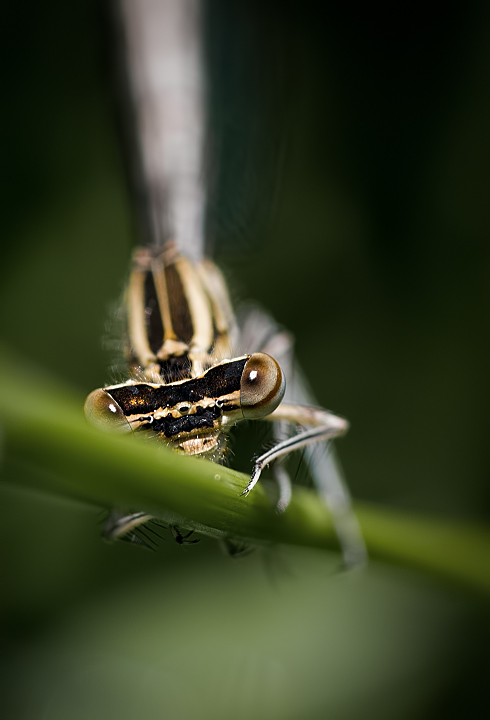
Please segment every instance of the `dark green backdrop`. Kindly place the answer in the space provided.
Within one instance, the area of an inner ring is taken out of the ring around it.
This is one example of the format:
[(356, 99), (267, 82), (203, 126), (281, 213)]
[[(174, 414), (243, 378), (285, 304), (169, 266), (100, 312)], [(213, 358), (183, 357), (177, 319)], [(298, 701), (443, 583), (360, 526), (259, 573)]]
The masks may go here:
[[(391, 16), (371, 7), (358, 10), (346, 4), (210, 2), (207, 29), (214, 137), (220, 161), (209, 214), (209, 232), (237, 299), (255, 298), (296, 335), (297, 354), (320, 403), (348, 417), (353, 428), (340, 447), (342, 462), (355, 498), (485, 523), (489, 516), (488, 385), (490, 124), (490, 15), (484, 3), (469, 2), (440, 10), (397, 9)], [(375, 565), (361, 578), (333, 574), (338, 559), (319, 553), (277, 551), (232, 563), (208, 540), (185, 551), (167, 540), (155, 555), (127, 546), (105, 546), (99, 539), (100, 519), (94, 509), (17, 487), (16, 480), (36, 471), (7, 462), (0, 494), (5, 700), (9, 718), (139, 717), (150, 712), (156, 717), (355, 718), (485, 717), (488, 712), (488, 616), (478, 604), (424, 578)], [(104, 5), (91, 0), (11, 3), (4, 11), (2, 50), (2, 237), (0, 324), (2, 338), (28, 359), (77, 388), (80, 398), (109, 379), (110, 358), (100, 343), (111, 304), (121, 291), (135, 234), (125, 181), (110, 81), (110, 37)]]

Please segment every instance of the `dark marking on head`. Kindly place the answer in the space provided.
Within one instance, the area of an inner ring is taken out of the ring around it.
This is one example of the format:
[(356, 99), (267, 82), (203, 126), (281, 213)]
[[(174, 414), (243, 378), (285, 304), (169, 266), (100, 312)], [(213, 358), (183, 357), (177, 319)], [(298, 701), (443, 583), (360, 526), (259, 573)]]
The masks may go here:
[[(223, 396), (240, 390), (240, 382), (247, 357), (239, 360), (235, 360), (212, 367), (203, 376), (191, 379), (175, 385), (164, 385), (153, 387), (144, 383), (139, 383), (106, 389), (107, 393), (117, 402), (125, 415), (152, 413), (161, 408), (173, 408), (181, 404), (194, 403), (205, 398), (212, 398), (216, 400)], [(217, 408), (221, 414), (222, 410)], [(189, 400), (192, 395), (193, 400)]]
[(203, 412), (178, 418), (174, 418), (169, 416), (154, 421), (151, 427), (155, 432), (162, 433), (168, 438), (174, 437), (182, 433), (190, 433), (196, 430), (201, 430), (214, 427), (215, 420), (221, 416), (221, 409), (215, 406), (208, 408), (197, 408)]

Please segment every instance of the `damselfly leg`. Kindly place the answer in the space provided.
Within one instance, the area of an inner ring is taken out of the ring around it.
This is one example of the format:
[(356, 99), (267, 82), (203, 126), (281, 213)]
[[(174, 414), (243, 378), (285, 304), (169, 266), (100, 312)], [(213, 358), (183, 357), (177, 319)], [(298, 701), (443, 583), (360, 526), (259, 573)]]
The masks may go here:
[[(363, 564), (368, 556), (357, 518), (353, 510), (351, 497), (332, 443), (333, 438), (343, 435), (348, 429), (348, 421), (317, 406), (312, 393), (294, 356), (294, 342), (290, 333), (279, 327), (275, 321), (259, 307), (253, 305), (244, 309), (239, 316), (240, 336), (243, 348), (246, 344), (253, 352), (258, 346), (264, 352), (273, 355), (279, 362), (287, 378), (286, 390), (283, 402), (266, 420), (273, 422), (274, 446), (256, 459), (250, 482), (244, 492), (248, 493), (257, 482), (264, 467), (272, 462), (272, 472), (279, 489), (277, 512), (284, 512), (289, 503), (292, 491), (290, 477), (281, 460), (291, 452), (304, 448), (306, 461), (316, 489), (329, 509), (341, 547), (345, 565), (349, 567)], [(324, 452), (317, 452), (319, 444), (323, 444)]]

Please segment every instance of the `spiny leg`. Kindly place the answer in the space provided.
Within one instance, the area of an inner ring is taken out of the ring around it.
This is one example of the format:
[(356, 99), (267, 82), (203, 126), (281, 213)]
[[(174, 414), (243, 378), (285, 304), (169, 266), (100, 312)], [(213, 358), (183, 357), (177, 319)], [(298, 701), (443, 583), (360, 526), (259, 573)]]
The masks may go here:
[(170, 529), (175, 540), (179, 545), (196, 544), (200, 542), (200, 538), (188, 539), (193, 535), (194, 531), (192, 530), (183, 535), (180, 530), (177, 526), (170, 526)]
[[(267, 419), (275, 422), (274, 436), (278, 442), (274, 448), (257, 459), (250, 482), (245, 491), (245, 495), (254, 487), (263, 468), (274, 459), (285, 455), (304, 446), (314, 482), (331, 513), (333, 523), (341, 545), (345, 564), (349, 566), (359, 565), (365, 562), (367, 555), (365, 546), (356, 516), (352, 508), (350, 494), (339, 467), (335, 460), (335, 455), (329, 441), (348, 430), (347, 421), (310, 404), (313, 396), (294, 359), (292, 336), (279, 328), (272, 318), (257, 308), (252, 308), (243, 321), (243, 328), (251, 336), (267, 338), (260, 349), (276, 358), (285, 372), (287, 379), (285, 402)], [(278, 512), (284, 512), (291, 496), (291, 481), (282, 463), (275, 462), (273, 472), (279, 488)], [(284, 440), (288, 425), (302, 425), (308, 427), (296, 435)], [(328, 453), (316, 453), (315, 443), (328, 441)]]
[[(322, 422), (318, 414), (324, 412), (312, 407), (314, 403), (314, 396), (294, 358), (294, 344), (292, 336), (277, 325), (269, 315), (256, 306), (250, 308), (242, 317), (241, 327), (243, 335), (261, 344), (254, 349), (271, 354), (279, 362), (287, 378), (287, 384), (284, 402), (269, 419), (274, 421), (274, 435), (279, 444), (287, 434), (287, 426), (298, 422), (307, 426), (318, 423), (306, 422), (293, 413), (281, 421), (280, 415), (289, 407), (309, 406), (313, 413), (313, 419)], [(363, 564), (367, 557), (366, 549), (357, 518), (352, 508), (350, 493), (335, 455), (335, 450), (329, 442), (325, 452), (319, 452), (314, 443), (308, 443), (305, 448), (306, 457), (315, 486), (330, 510), (334, 526), (341, 545), (345, 564), (350, 566)], [(287, 506), (287, 485), (290, 493), (290, 479), (281, 462), (275, 462), (272, 471), (281, 490), (277, 510), (281, 513)], [(326, 413), (327, 425), (333, 417), (330, 413)]]
[(153, 519), (153, 516), (143, 512), (139, 512), (128, 514), (124, 514), (116, 510), (112, 510), (107, 519), (102, 533), (103, 537), (108, 540), (113, 540), (122, 539), (129, 535), (137, 539), (133, 540), (139, 544), (147, 544), (142, 541), (134, 533), (138, 528)]
[[(139, 512), (128, 514), (123, 514), (116, 510), (112, 510), (104, 526), (103, 535), (106, 539), (110, 540), (125, 539), (135, 543), (150, 546), (150, 542), (147, 537), (145, 541), (135, 534), (136, 529), (146, 537), (141, 529), (141, 526), (153, 520), (153, 516), (143, 512)], [(176, 542), (180, 545), (195, 544), (200, 542), (200, 538), (190, 539), (194, 531), (192, 530), (185, 534), (182, 533), (178, 527), (170, 525), (169, 527)], [(146, 530), (153, 532), (149, 526)]]
[[(264, 467), (277, 458), (283, 457), (293, 451), (305, 447), (308, 458), (313, 468), (312, 472), (316, 486), (330, 511), (335, 530), (340, 542), (345, 565), (351, 567), (361, 565), (366, 561), (367, 555), (365, 546), (357, 519), (352, 509), (349, 493), (344, 483), (340, 469), (331, 455), (323, 453), (317, 458), (313, 445), (321, 441), (330, 441), (346, 432), (348, 425), (347, 421), (324, 410), (314, 407), (284, 403), (266, 419), (272, 421), (287, 422), (310, 427), (302, 430), (297, 434), (282, 441), (256, 460), (250, 482), (242, 494), (248, 494), (257, 482)], [(282, 472), (280, 464), (275, 470), (275, 474)]]
[(305, 406), (282, 403), (266, 420), (292, 423), (296, 425), (305, 425), (310, 427), (280, 442), (268, 451), (256, 459), (250, 481), (241, 495), (247, 495), (255, 486), (259, 479), (262, 471), (268, 464), (280, 457), (285, 456), (294, 451), (313, 443), (326, 440), (330, 440), (343, 434), (347, 431), (348, 425), (347, 421), (326, 411), (310, 406)]

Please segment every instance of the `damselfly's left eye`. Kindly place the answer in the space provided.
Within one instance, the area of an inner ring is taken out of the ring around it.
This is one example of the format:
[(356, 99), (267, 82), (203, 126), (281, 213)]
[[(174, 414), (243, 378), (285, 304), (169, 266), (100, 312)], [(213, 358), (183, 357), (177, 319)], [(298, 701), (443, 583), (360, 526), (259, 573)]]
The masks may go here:
[(240, 404), (244, 418), (257, 419), (267, 416), (275, 410), (282, 400), (285, 392), (285, 379), (279, 364), (270, 356), (264, 353), (255, 353), (249, 358), (244, 367), (241, 379), (240, 394)]
[(130, 432), (131, 428), (121, 408), (109, 394), (106, 390), (98, 389), (90, 393), (85, 402), (84, 407), (84, 414), (88, 421), (97, 428), (110, 432)]

